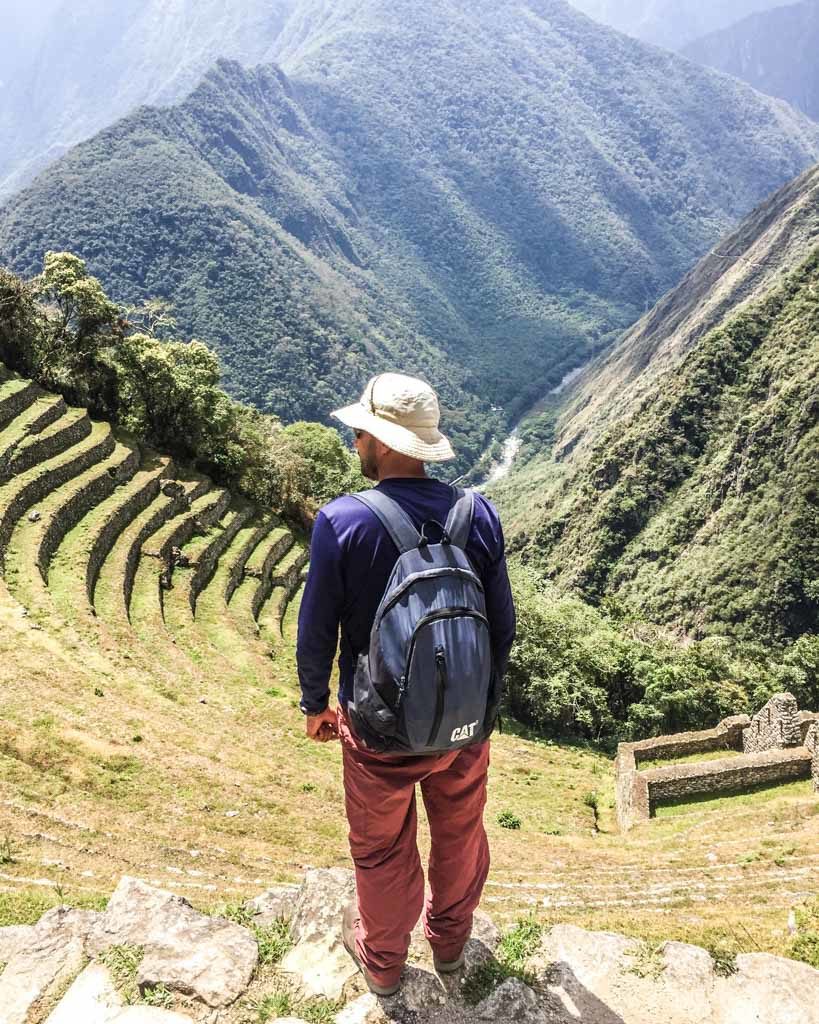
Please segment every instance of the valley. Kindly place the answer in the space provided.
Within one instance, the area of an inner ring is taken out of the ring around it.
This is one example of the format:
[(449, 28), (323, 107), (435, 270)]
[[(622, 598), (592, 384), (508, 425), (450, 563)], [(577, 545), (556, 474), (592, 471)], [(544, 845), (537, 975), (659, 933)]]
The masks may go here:
[[(720, 979), (729, 978), (739, 953), (773, 953), (819, 969), (819, 796), (810, 779), (662, 802), (626, 832), (617, 829), (615, 759), (618, 742), (707, 729), (731, 715), (756, 713), (775, 694), (792, 693), (799, 707), (819, 712), (819, 130), (809, 92), (810, 2), (780, 9), (770, 0), (668, 3), (663, 0), (302, 0), (144, 3), (53, 0), (8, 22), (14, 49), (0, 93), (0, 927), (33, 923), (54, 906), (102, 909), (125, 874), (182, 896), (204, 913), (249, 925), (246, 901), (275, 883), (300, 883), (309, 869), (350, 867), (340, 744), (309, 741), (300, 709), (296, 643), (315, 515), (332, 497), (367, 487), (351, 436), (330, 426), (330, 410), (354, 401), (371, 375), (391, 370), (422, 376), (440, 395), (442, 426), (458, 457), (432, 471), (481, 490), (501, 513), (518, 632), (506, 673), (502, 728), (493, 734), (486, 826), (493, 858), (482, 904), (505, 932), (506, 949), (557, 924), (626, 934), (645, 942), (633, 975), (656, 980), (658, 945), (669, 940), (704, 946)], [(286, 1014), (273, 959), (223, 1017), (197, 1004), (195, 1023), (264, 1024)], [(469, 966), (489, 996), (509, 982), (533, 983), (518, 958)], [(787, 76), (758, 76), (765, 41), (798, 38)], [(303, 1010), (307, 1024), (365, 1024), (331, 1001)], [(13, 1024), (51, 1024), (45, 1003)], [(427, 819), (419, 801), (421, 855), (429, 854)]]

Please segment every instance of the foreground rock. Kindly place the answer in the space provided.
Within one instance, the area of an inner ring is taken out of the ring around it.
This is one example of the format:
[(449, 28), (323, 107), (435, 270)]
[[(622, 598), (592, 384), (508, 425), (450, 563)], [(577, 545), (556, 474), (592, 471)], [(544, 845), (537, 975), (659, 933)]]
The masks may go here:
[(258, 948), (254, 937), (248, 929), (221, 918), (212, 918), (197, 912), (182, 898), (127, 876), (119, 884), (106, 909), (94, 926), (88, 941), (89, 954), (99, 956), (114, 945), (137, 945), (146, 950), (136, 978), (140, 988), (164, 985), (171, 991), (194, 997), (212, 1007), (225, 1007), (232, 1003), (247, 989), (258, 961)]
[(355, 880), (353, 871), (337, 868), (308, 871), (297, 902), (291, 922), (291, 932), (295, 945), (282, 962), (282, 969), (296, 976), (305, 994), (335, 1000), (340, 999), (346, 983), (357, 974), (358, 970), (343, 946), (341, 926), (343, 909), (355, 896)]
[(244, 908), (253, 918), (253, 924), (264, 927), (274, 924), (277, 920), (291, 920), (295, 914), (302, 887), (294, 884), (281, 884), (270, 888), (245, 903)]
[[(83, 966), (85, 955), (85, 941), (97, 915), (86, 911), (59, 907), (46, 912), (35, 927), (4, 938), (4, 952), (12, 954), (0, 978), (0, 1024), (28, 1024), (33, 1008), (50, 1003), (62, 992)], [(15, 938), (20, 942), (15, 951), (7, 947)]]
[(764, 954), (737, 955), (735, 964), (718, 966), (706, 950), (679, 942), (668, 942), (656, 950), (623, 936), (602, 932), (589, 932), (571, 925), (552, 927), (531, 963), (541, 989), (548, 994), (551, 1020), (575, 1024), (652, 1024), (660, 1020), (669, 1024), (819, 1024), (819, 972), (803, 963)]
[(91, 964), (80, 974), (54, 1011), (48, 1018), (46, 1024), (191, 1024), (191, 1018), (174, 1012), (148, 1006), (125, 1006), (122, 997), (117, 991), (108, 970), (102, 964)]
[[(254, 977), (259, 952), (253, 933), (226, 920), (198, 914), (184, 899), (134, 879), (124, 877), (103, 914), (58, 907), (44, 915), (35, 927), (0, 929), (0, 954), (9, 960), (0, 977), (0, 1024), (242, 1024), (255, 1017), (266, 996), (284, 988), (292, 995), (294, 1012), (311, 1016), (303, 1001), (318, 995), (341, 1002), (334, 1024), (656, 1024), (819, 1024), (819, 972), (804, 964), (764, 954), (739, 955), (734, 964), (716, 963), (705, 949), (673, 941), (655, 949), (624, 936), (563, 925), (552, 927), (527, 965), (532, 987), (515, 977), (504, 980), (475, 1007), (463, 999), (467, 979), (473, 990), (477, 971), (504, 978), (493, 957), (500, 935), (488, 916), (477, 913), (463, 971), (444, 976), (435, 974), (422, 928), (416, 928), (400, 992), (388, 1000), (367, 994), (362, 977), (342, 946), (340, 913), (354, 894), (353, 872), (334, 869), (309, 872), (302, 887), (276, 886), (248, 903), (246, 909), (268, 924), (292, 914), (293, 947), (278, 968), (268, 966)], [(112, 946), (140, 947), (144, 953), (133, 980), (141, 993), (162, 984), (175, 995), (175, 1009), (128, 1004), (101, 959)], [(278, 1018), (279, 1024), (305, 1024), (301, 1017)]]

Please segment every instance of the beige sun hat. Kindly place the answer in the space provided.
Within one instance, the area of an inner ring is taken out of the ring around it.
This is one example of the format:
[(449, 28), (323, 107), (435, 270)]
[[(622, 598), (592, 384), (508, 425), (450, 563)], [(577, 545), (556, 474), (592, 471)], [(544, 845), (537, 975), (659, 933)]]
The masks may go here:
[(439, 431), (440, 413), (438, 399), (434, 390), (424, 380), (396, 373), (384, 373), (374, 377), (369, 381), (359, 402), (335, 411), (331, 415), (349, 427), (368, 432), (394, 451), (424, 462), (443, 462), (456, 457), (448, 439)]

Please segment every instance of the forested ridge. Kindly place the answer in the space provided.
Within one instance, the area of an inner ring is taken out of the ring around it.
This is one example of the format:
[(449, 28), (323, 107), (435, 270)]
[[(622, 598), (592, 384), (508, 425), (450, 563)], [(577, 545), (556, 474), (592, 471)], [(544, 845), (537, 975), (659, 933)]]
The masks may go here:
[(219, 57), (239, 59), (249, 66), (264, 60), (296, 0), (236, 0), (228, 5), (219, 0), (120, 0), (37, 0), (37, 4), (12, 3), (2, 14), (0, 94), (0, 202), (29, 183), (38, 173), (70, 148), (145, 103), (169, 104), (184, 98)]
[(155, 295), (170, 302), (183, 335), (203, 338), (219, 352), (227, 386), (236, 397), (287, 419), (324, 419), (332, 407), (353, 397), (373, 371), (396, 366), (426, 375), (442, 393), (446, 424), (461, 457), (453, 472), (465, 470), (500, 427), (634, 321), (736, 217), (819, 154), (819, 127), (750, 89), (597, 26), (558, 0), (486, 5), (476, 1), (330, 4), (307, 1), (291, 16), (275, 51), (287, 74), (270, 65), (249, 71), (223, 60), (178, 107), (141, 109), (68, 154), (0, 212), (0, 258), (24, 277), (36, 273), (47, 250), (76, 252), (118, 300), (133, 303)]
[(726, 27), (755, 12), (768, 10), (780, 6), (781, 0), (720, 0), (716, 4), (710, 0), (572, 0), (573, 5), (595, 19), (643, 40), (679, 51), (684, 45), (709, 33)]
[[(529, 453), (500, 496), (502, 505), (512, 505), (532, 475), (532, 462), (546, 477), (545, 496), (512, 543), (549, 578), (620, 615), (666, 623), (693, 637), (723, 635), (784, 644), (819, 629), (819, 239), (819, 176), (814, 170), (783, 191), (716, 250), (733, 253), (722, 275), (713, 269), (714, 256), (705, 261), (614, 349), (602, 365), (591, 369), (551, 436), (555, 459), (549, 471), (549, 449)], [(607, 396), (598, 414), (587, 411), (599, 379)]]

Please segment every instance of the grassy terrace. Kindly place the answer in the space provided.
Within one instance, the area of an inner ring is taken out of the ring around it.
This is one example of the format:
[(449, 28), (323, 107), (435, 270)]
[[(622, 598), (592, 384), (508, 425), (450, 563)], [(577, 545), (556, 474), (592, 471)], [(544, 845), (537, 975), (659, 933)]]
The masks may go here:
[(115, 442), (109, 427), (103, 424), (95, 424), (86, 438), (65, 451), (12, 478), (0, 488), (0, 544), (6, 556), (10, 553), (6, 546), (21, 516), (39, 502), (43, 502), (50, 508), (48, 499), (59, 487), (111, 455), (115, 449)]
[[(267, 549), (266, 541), (272, 532), (283, 533), (288, 532), (278, 526), (277, 519), (268, 517), (255, 521), (239, 531), (220, 564), (221, 570), (219, 577), (222, 597), (227, 603), (231, 600), (236, 588), (240, 585), (249, 559), (261, 548)], [(220, 572), (218, 567), (214, 575)]]
[(151, 453), (144, 456), (140, 465), (131, 480), (117, 488), (108, 498), (97, 505), (66, 535), (49, 568), (49, 589), (59, 611), (68, 618), (82, 608), (92, 613), (89, 595), (94, 596), (101, 566), (122, 532), (158, 495), (163, 474), (168, 472), (169, 460)]
[(0, 425), (4, 426), (28, 407), (41, 392), (38, 388), (29, 381), (7, 377), (5, 369), (2, 370), (3, 375), (0, 379)]
[(169, 586), (163, 593), (163, 609), (166, 626), (173, 632), (187, 628), (193, 621), (196, 602), (198, 595), (211, 577), (219, 558), (251, 514), (251, 507), (236, 507), (228, 510), (222, 519), (214, 523), (202, 533), (193, 536), (181, 549), (182, 563), (174, 567)]
[(277, 563), (293, 544), (292, 534), (284, 526), (277, 526), (260, 542), (248, 556), (245, 562), (244, 569), (245, 575), (261, 578), (267, 574), (273, 564)]
[(216, 489), (204, 494), (193, 502), (190, 507), (167, 522), (143, 544), (142, 553), (134, 579), (129, 609), (130, 620), (133, 627), (142, 638), (161, 637), (164, 631), (163, 594), (163, 578), (167, 575), (169, 582), (173, 575), (168, 572), (167, 560), (173, 547), (184, 544), (197, 530), (209, 528), (219, 517), (231, 498), (228, 492)]
[(13, 456), (16, 448), (29, 434), (38, 432), (59, 419), (66, 411), (65, 403), (61, 397), (50, 395), (42, 395), (34, 400), (23, 412), (0, 430), (0, 474), (4, 467)]
[(258, 619), (259, 634), (263, 641), (273, 648), (278, 647), (282, 640), (282, 619), (286, 609), (288, 600), (288, 589), (281, 585), (274, 586), (268, 598), (262, 606)]
[(669, 767), (678, 764), (697, 763), (715, 760), (728, 759), (739, 756), (743, 752), (735, 750), (726, 749), (700, 753), (694, 753), (681, 756), (670, 759), (664, 758), (643, 760), (639, 760), (637, 766), (638, 770), (644, 770)]
[(80, 409), (67, 409), (61, 416), (37, 433), (22, 438), (10, 459), (9, 468), (16, 473), (21, 473), (48, 459), (71, 450), (78, 442), (92, 434), (92, 425), (85, 411)]
[(72, 520), (81, 515), (85, 509), (94, 508), (95, 498), (114, 489), (117, 475), (125, 479), (133, 472), (136, 454), (133, 449), (117, 444), (109, 456), (51, 493), (38, 504), (36, 521), (24, 516), (17, 523), (6, 550), (5, 561), (5, 575), (16, 596), (30, 608), (38, 607), (47, 615), (51, 606), (41, 606), (52, 550), (72, 525)]
[[(294, 679), (293, 644), (299, 597), (290, 603), (284, 622), (284, 641), (262, 676), (259, 656), (221, 619), (225, 651), (245, 660), (249, 671), (228, 671), (218, 658), (197, 666), (180, 650), (118, 646), (107, 652), (77, 634), (70, 645), (57, 623), (37, 631), (5, 590), (0, 588), (0, 681), (3, 709), (0, 739), (0, 836), (8, 836), (14, 859), (2, 867), (0, 907), (7, 920), (56, 900), (55, 885), (73, 901), (92, 901), (109, 893), (123, 871), (138, 874), (182, 893), (204, 908), (253, 893), (274, 879), (298, 879), (305, 865), (347, 864), (339, 747), (311, 744), (303, 737)], [(788, 907), (813, 889), (819, 853), (819, 807), (806, 782), (674, 808), (622, 838), (613, 824), (613, 767), (609, 754), (593, 748), (550, 743), (513, 728), (493, 741), (492, 777), (487, 818), (494, 856), (485, 906), (504, 921), (530, 910), (546, 923), (561, 920), (624, 931), (654, 940), (669, 938), (783, 951)], [(508, 810), (521, 820), (520, 830), (502, 829), (496, 818)], [(596, 793), (598, 824), (587, 798)]]

